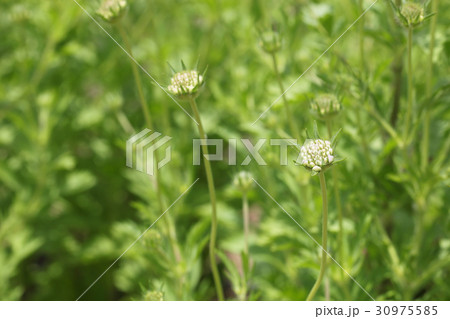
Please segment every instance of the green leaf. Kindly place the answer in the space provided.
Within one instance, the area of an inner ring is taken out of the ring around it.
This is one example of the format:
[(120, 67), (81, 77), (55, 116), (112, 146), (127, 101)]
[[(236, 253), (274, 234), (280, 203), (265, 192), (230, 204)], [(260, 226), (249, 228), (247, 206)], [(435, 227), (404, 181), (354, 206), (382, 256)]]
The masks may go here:
[(183, 60), (181, 58), (181, 65), (183, 70), (187, 70), (186, 66)]
[(176, 74), (177, 72), (169, 62), (167, 60), (167, 63), (172, 72), (172, 75)]
[(312, 139), (309, 134), (308, 130), (306, 128), (305, 130), (305, 134), (307, 138), (308, 139)]
[(333, 136), (330, 142), (332, 146), (333, 149), (337, 144), (337, 138), (341, 132), (342, 130), (342, 128), (340, 128)]
[(314, 121), (313, 124), (314, 138), (316, 139), (320, 139), (319, 131), (318, 130), (317, 121)]
[(205, 68), (205, 70), (204, 70), (202, 75), (205, 80), (205, 75), (206, 75), (208, 68), (208, 64)]

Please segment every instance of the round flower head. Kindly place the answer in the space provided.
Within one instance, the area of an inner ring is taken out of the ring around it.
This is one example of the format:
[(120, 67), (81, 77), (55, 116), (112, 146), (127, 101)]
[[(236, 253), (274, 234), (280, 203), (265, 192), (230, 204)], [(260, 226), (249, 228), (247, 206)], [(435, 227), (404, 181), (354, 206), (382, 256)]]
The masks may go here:
[(407, 2), (403, 4), (402, 5), (400, 9), (401, 20), (405, 27), (414, 27), (420, 24), (424, 21), (425, 18), (424, 13), (424, 9), (420, 4), (412, 2)]
[(162, 292), (158, 291), (148, 291), (145, 295), (144, 297), (145, 301), (164, 301), (164, 296)]
[(304, 145), (302, 146), (300, 151), (301, 161), (301, 165), (317, 173), (325, 169), (332, 164), (333, 164), (334, 160), (333, 149), (332, 149), (330, 141), (318, 139), (311, 140), (306, 141)]
[(171, 79), (171, 83), (168, 87), (168, 91), (172, 94), (180, 98), (191, 97), (197, 97), (199, 90), (204, 83), (203, 76), (199, 74), (196, 70), (191, 70), (189, 71), (182, 71), (175, 74)]
[(103, 19), (107, 22), (112, 23), (113, 23), (120, 19), (124, 14), (126, 10), (127, 6), (127, 1), (125, 0), (104, 0), (101, 4), (100, 8), (97, 10), (97, 14)]
[(247, 192), (252, 186), (253, 188), (253, 178), (252, 174), (246, 171), (240, 171), (235, 177), (233, 181), (233, 184), (243, 192)]
[(274, 31), (267, 31), (269, 32), (265, 32), (260, 35), (260, 45), (263, 49), (266, 52), (271, 54), (278, 51), (281, 47), (281, 42), (280, 37), (278, 32)]
[(336, 96), (332, 94), (320, 94), (312, 101), (311, 106), (312, 111), (320, 117), (330, 117), (335, 115), (340, 112), (341, 107), (340, 103)]

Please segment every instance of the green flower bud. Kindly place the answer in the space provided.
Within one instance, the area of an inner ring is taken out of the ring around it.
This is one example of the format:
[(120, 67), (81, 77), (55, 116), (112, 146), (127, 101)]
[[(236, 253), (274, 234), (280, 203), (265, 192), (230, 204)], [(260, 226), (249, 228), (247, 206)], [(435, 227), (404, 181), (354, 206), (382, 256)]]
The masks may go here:
[(168, 91), (172, 94), (182, 99), (188, 97), (196, 97), (198, 94), (200, 89), (204, 83), (203, 76), (195, 70), (194, 70), (186, 71), (187, 70), (176, 73), (171, 79), (171, 83), (168, 87)]
[(320, 94), (312, 101), (311, 106), (312, 111), (317, 114), (318, 117), (324, 118), (331, 117), (337, 114), (341, 110), (341, 106), (339, 101), (335, 95), (331, 94)]
[(101, 4), (99, 9), (97, 10), (97, 14), (104, 20), (109, 23), (113, 23), (117, 21), (123, 16), (126, 11), (127, 7), (127, 1), (125, 0), (104, 0)]
[(246, 171), (240, 171), (235, 177), (233, 181), (233, 183), (240, 191), (244, 192), (244, 193), (249, 191), (254, 185), (253, 180), (253, 175), (250, 173)]
[(270, 54), (272, 54), (280, 50), (281, 46), (281, 42), (279, 33), (276, 31), (267, 31), (269, 32), (265, 32), (260, 35), (260, 45), (264, 51)]
[(145, 294), (144, 299), (146, 301), (164, 301), (164, 296), (162, 292), (158, 291), (150, 291)]
[(400, 14), (401, 14), (403, 18), (402, 20), (403, 24), (407, 27), (413, 27), (418, 25), (422, 23), (425, 17), (424, 14), (424, 9), (420, 4), (412, 2), (407, 2), (403, 4), (402, 5), (400, 9)]

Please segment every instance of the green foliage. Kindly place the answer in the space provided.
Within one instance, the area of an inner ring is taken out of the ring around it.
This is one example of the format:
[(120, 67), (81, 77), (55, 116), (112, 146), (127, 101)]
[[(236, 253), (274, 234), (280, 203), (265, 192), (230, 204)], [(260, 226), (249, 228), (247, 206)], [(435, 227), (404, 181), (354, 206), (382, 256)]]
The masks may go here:
[[(133, 243), (161, 214), (154, 178), (125, 166), (125, 140), (146, 127), (129, 58), (73, 1), (0, 1), (0, 80), (0, 300), (76, 300), (124, 251), (128, 250), (81, 299), (86, 300), (210, 300), (217, 299), (209, 263), (208, 248), (211, 211), (204, 167), (192, 165), (192, 139), (198, 138), (197, 125), (143, 72), (139, 71), (154, 130), (171, 137), (172, 160), (159, 171), (163, 206), (170, 206), (198, 177), (199, 181), (130, 248)], [(377, 300), (449, 300), (450, 253), (449, 222), (450, 80), (449, 76), (450, 34), (444, 18), (450, 16), (450, 4), (442, 0), (434, 17), (425, 16), (414, 32), (412, 56), (413, 66), (414, 99), (411, 130), (404, 139), (403, 132), (407, 100), (406, 31), (395, 22), (397, 13), (387, 1), (380, 1), (285, 94), (298, 132), (312, 131), (315, 117), (309, 110), (312, 97), (325, 93), (337, 94), (342, 108), (331, 124), (333, 134), (341, 130), (335, 152), (346, 160), (329, 170), (336, 170), (343, 213), (343, 238), (340, 246), (337, 202), (334, 193), (329, 192), (329, 254)], [(208, 66), (203, 90), (197, 101), (208, 138), (230, 139), (289, 138), (295, 136), (285, 116), (281, 99), (252, 126), (252, 122), (281, 95), (271, 56), (260, 47), (260, 31), (276, 24), (276, 54), (282, 86), (288, 88), (362, 13), (359, 1), (344, 0), (308, 1), (153, 1), (132, 0), (120, 21), (129, 37), (135, 59), (165, 88), (170, 84), (171, 71), (166, 62), (173, 65), (182, 60), (203, 70)], [(318, 275), (320, 248), (258, 185), (249, 190), (250, 251), (245, 255), (241, 195), (232, 180), (241, 168), (228, 165), (225, 160), (212, 162), (218, 203), (217, 261), (227, 300), (304, 300)], [(289, 166), (279, 166), (279, 149), (266, 142), (260, 153), (268, 165), (258, 167), (254, 161), (244, 168), (320, 244), (321, 197), (318, 178), (294, 164), (299, 149), (289, 146)], [(333, 261), (329, 261), (327, 275), (330, 300), (369, 300), (369, 296)], [(79, 2), (125, 48), (119, 29), (96, 17), (97, 2)], [(425, 114), (430, 114), (428, 157), (422, 160)], [(429, 66), (430, 22), (436, 18), (435, 49)], [(237, 142), (237, 164), (249, 154), (241, 142)], [(326, 122), (318, 121), (314, 131), (321, 136), (328, 137)], [(322, 285), (315, 298), (323, 301), (326, 294)], [(333, 190), (335, 179), (328, 178), (328, 189)], [(302, 145), (307, 136), (303, 133), (297, 144)], [(427, 81), (431, 81), (432, 92), (427, 94)]]

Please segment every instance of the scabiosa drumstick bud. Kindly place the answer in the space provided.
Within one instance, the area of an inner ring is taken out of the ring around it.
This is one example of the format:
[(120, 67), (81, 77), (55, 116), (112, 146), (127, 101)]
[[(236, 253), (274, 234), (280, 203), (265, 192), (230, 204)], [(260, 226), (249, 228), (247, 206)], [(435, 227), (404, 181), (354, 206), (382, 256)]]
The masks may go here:
[(204, 83), (204, 77), (195, 70), (186, 71), (186, 70), (174, 74), (174, 75), (171, 79), (171, 83), (168, 87), (168, 91), (179, 98), (194, 97), (198, 95), (200, 89)]
[(407, 27), (411, 26), (413, 27), (418, 25), (422, 23), (425, 17), (424, 14), (424, 10), (422, 6), (420, 4), (412, 2), (407, 2), (403, 4), (402, 5), (400, 9), (400, 13), (403, 17), (403, 24)]
[(253, 175), (250, 173), (246, 171), (240, 171), (235, 177), (233, 181), (233, 184), (240, 190), (244, 193), (248, 192), (253, 186)]
[(391, 0), (390, 1), (391, 5), (396, 12), (399, 24), (400, 23), (407, 28), (413, 28), (419, 25), (434, 15), (435, 13), (425, 15), (424, 5), (420, 3), (409, 1), (407, 1), (402, 4), (398, 6)]
[(270, 54), (272, 54), (280, 50), (281, 46), (281, 42), (279, 33), (276, 31), (266, 31), (268, 32), (263, 32), (260, 36), (260, 45), (264, 51)]
[(306, 168), (318, 173), (332, 165), (334, 161), (334, 156), (330, 141), (318, 139), (312, 140), (307, 140), (300, 150), (301, 161), (300, 163)]
[(113, 23), (120, 19), (124, 14), (127, 8), (127, 1), (125, 0), (104, 0), (101, 4), (100, 8), (97, 10), (97, 14), (103, 19), (107, 22), (112, 23)]
[(320, 94), (312, 101), (311, 106), (312, 111), (322, 118), (331, 117), (337, 114), (341, 110), (341, 106), (339, 100), (335, 95), (331, 94)]
[(158, 291), (150, 291), (145, 294), (144, 299), (146, 301), (164, 301), (164, 296), (162, 292)]

